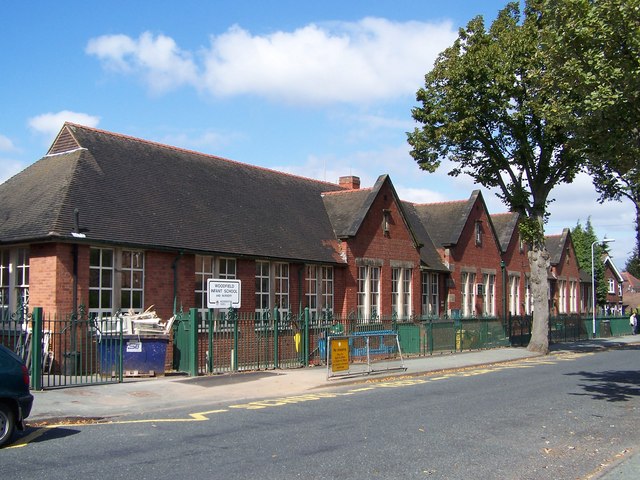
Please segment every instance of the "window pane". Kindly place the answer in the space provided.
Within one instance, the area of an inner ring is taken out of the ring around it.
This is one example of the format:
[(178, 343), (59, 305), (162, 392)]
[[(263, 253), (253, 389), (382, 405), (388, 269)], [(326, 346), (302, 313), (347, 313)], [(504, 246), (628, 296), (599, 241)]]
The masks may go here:
[(111, 250), (101, 250), (102, 254), (102, 266), (105, 267), (112, 267), (113, 265), (113, 251)]
[(131, 308), (131, 291), (129, 290), (122, 290), (121, 293), (121, 305), (122, 309), (127, 309)]
[(133, 288), (137, 288), (138, 289), (142, 288), (142, 281), (143, 275), (142, 277), (142, 272), (138, 271), (134, 271), (133, 274)]
[(100, 308), (99, 299), (99, 292), (96, 290), (90, 290), (89, 293), (89, 308), (91, 309), (96, 308), (94, 309)]
[(112, 298), (111, 291), (105, 290), (103, 290), (100, 295), (101, 295), (101, 302), (99, 308), (111, 308), (112, 302)]
[(100, 271), (96, 269), (91, 269), (89, 275), (90, 275), (89, 280), (89, 286), (92, 287), (99, 287), (100, 285)]
[(132, 302), (132, 308), (139, 309), (141, 309), (143, 305), (142, 304), (142, 292), (137, 290), (132, 292), (133, 297)]

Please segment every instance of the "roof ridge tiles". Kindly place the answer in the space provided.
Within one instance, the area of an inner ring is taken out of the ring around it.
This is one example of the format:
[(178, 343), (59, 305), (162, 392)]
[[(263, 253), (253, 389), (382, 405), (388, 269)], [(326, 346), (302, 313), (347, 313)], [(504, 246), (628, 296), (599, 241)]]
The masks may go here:
[(461, 203), (463, 204), (468, 202), (470, 200), (466, 199), (464, 200), (451, 200), (449, 201), (435, 202), (419, 203), (409, 202), (416, 206), (432, 206), (443, 205)]
[(369, 188), (348, 189), (331, 191), (323, 192), (322, 195), (330, 195), (343, 194), (357, 192), (363, 192), (372, 191), (373, 189), (372, 187), (367, 187)]
[(290, 177), (314, 182), (320, 184), (325, 184), (334, 187), (340, 187), (335, 183), (315, 179), (256, 165), (254, 165), (208, 153), (201, 152), (194, 150), (170, 145), (129, 135), (96, 128), (70, 122), (65, 122), (65, 125), (119, 138), (178, 152), (210, 158), (227, 162), (241, 166), (261, 170), (268, 172)]

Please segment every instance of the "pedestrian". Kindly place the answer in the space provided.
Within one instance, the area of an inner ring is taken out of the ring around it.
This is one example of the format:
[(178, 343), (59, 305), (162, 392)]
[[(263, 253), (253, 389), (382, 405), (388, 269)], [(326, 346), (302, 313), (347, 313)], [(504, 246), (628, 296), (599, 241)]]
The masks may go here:
[(629, 320), (630, 321), (630, 325), (632, 328), (633, 334), (636, 335), (638, 334), (638, 321), (635, 310), (633, 310)]

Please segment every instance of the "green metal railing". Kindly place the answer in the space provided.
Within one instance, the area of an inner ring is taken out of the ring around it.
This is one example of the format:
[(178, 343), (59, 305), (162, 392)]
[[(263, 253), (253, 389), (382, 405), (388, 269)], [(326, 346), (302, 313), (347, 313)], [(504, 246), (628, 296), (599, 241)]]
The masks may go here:
[[(208, 310), (203, 316), (196, 308), (176, 315), (173, 334), (174, 369), (193, 375), (210, 374), (319, 365), (326, 361), (326, 338), (338, 332), (348, 335), (368, 334), (372, 339), (379, 332), (397, 332), (403, 356), (430, 355), (434, 353), (493, 348), (512, 345), (526, 346), (531, 334), (531, 316), (511, 317), (504, 323), (498, 318), (460, 318), (375, 316), (371, 318), (359, 318), (352, 314), (344, 317), (327, 314), (314, 316), (306, 308), (300, 315), (276, 310), (263, 314), (247, 312)], [(62, 316), (49, 316), (39, 307), (29, 312), (24, 308), (10, 315), (4, 311), (0, 317), (0, 342), (21, 356), (31, 370), (32, 389), (42, 389), (123, 381), (123, 321), (120, 315), (109, 318), (89, 318), (82, 310), (77, 314)], [(593, 317), (574, 315), (563, 315), (549, 319), (549, 340), (553, 343), (592, 339)], [(628, 317), (598, 316), (596, 320), (596, 335), (599, 339), (632, 334)], [(380, 344), (376, 348), (382, 351), (388, 346)]]
[(31, 386), (35, 390), (81, 385), (122, 382), (122, 319), (117, 317), (106, 319), (89, 318), (82, 310), (77, 314), (62, 316), (47, 316), (41, 307), (35, 307), (29, 315), (4, 316), (0, 321), (0, 343), (10, 348), (24, 360), (31, 373)]

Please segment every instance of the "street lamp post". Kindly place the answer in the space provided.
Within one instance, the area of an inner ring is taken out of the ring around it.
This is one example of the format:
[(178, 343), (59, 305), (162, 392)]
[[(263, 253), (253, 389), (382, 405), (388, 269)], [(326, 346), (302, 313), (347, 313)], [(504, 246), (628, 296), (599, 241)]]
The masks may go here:
[(608, 239), (604, 238), (601, 242), (595, 240), (591, 245), (591, 270), (592, 290), (592, 312), (593, 322), (592, 326), (593, 330), (593, 334), (592, 338), (595, 338), (596, 334), (596, 301), (595, 278), (594, 248), (595, 244), (600, 243), (607, 243), (614, 242), (616, 239)]

